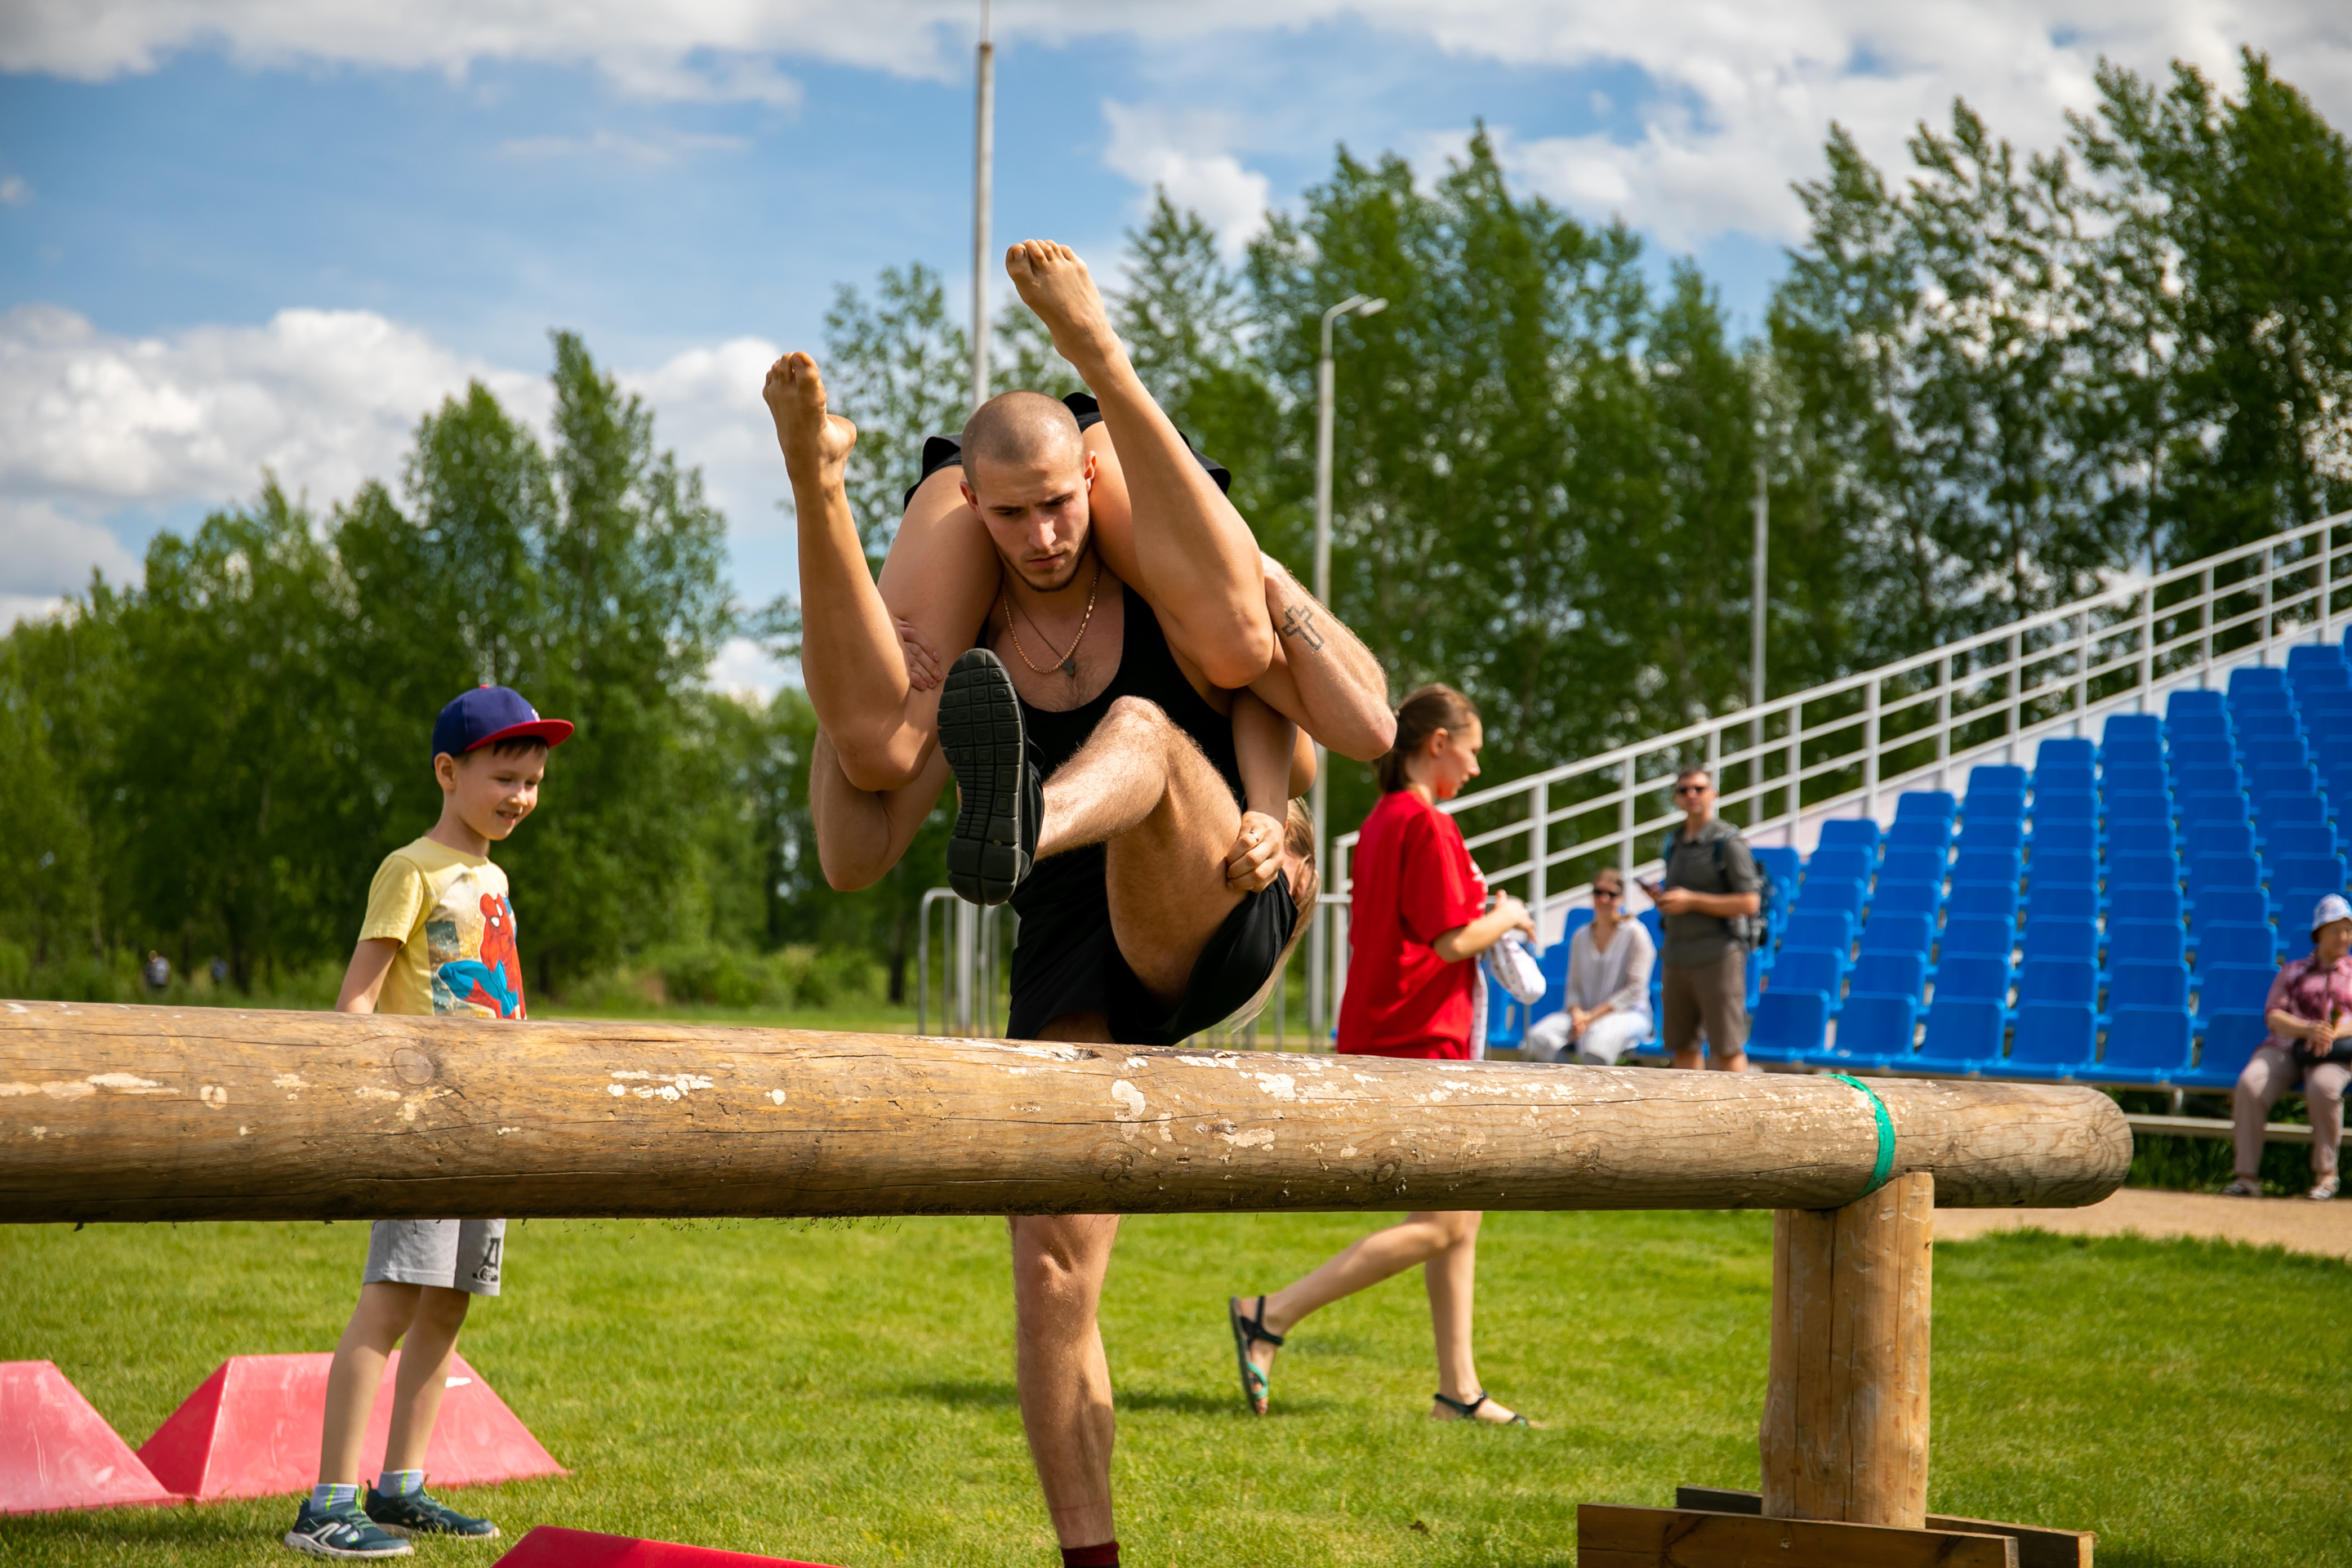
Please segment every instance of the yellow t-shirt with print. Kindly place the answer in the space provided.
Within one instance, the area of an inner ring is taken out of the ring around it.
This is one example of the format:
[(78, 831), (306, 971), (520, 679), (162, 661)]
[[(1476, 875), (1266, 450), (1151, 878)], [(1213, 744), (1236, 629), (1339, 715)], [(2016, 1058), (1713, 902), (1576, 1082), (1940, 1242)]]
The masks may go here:
[(516, 924), (504, 871), (486, 858), (462, 853), (424, 837), (387, 856), (372, 883), (361, 939), (390, 939), (402, 943), (387, 975), (376, 1009), (383, 1014), (527, 1017), (516, 940)]

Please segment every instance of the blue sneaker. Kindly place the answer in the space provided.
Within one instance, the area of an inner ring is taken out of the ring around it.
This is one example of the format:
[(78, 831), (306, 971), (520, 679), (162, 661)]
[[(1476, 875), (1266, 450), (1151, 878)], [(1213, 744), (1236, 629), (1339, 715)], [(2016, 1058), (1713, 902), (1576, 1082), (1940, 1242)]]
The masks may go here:
[(413, 1548), (404, 1541), (377, 1527), (355, 1505), (331, 1510), (317, 1510), (307, 1498), (300, 1503), (295, 1526), (282, 1539), (285, 1545), (300, 1552), (322, 1558), (361, 1560), (413, 1555)]
[(364, 1513), (374, 1524), (396, 1536), (441, 1535), (478, 1540), (496, 1539), (500, 1532), (493, 1522), (459, 1514), (421, 1490), (403, 1496), (386, 1496), (371, 1485), (365, 1490)]

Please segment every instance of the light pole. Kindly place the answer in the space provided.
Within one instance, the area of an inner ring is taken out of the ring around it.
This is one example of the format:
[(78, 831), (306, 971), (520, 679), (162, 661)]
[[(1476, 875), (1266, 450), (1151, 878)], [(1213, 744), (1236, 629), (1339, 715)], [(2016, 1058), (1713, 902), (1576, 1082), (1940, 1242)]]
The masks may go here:
[(988, 279), (992, 170), (993, 97), (993, 49), (990, 26), (990, 0), (982, 0), (977, 60), (974, 188), (971, 365), (971, 405), (975, 411), (989, 396), (990, 323), (988, 314)]
[[(1331, 600), (1329, 574), (1335, 384), (1333, 338), (1335, 321), (1344, 315), (1370, 316), (1386, 309), (1387, 300), (1357, 294), (1328, 309), (1321, 316), (1316, 481), (1316, 525), (1313, 567), (1313, 592), (1318, 601), (1328, 607)], [(1329, 1021), (1325, 1016), (1328, 982), (1327, 927), (1318, 909), (1310, 925), (1308, 947), (1308, 1023), (1318, 1045), (1328, 1036)], [(1317, 766), (1310, 796), (1316, 864), (1319, 872), (1327, 866), (1327, 754), (1319, 742), (1316, 748)]]

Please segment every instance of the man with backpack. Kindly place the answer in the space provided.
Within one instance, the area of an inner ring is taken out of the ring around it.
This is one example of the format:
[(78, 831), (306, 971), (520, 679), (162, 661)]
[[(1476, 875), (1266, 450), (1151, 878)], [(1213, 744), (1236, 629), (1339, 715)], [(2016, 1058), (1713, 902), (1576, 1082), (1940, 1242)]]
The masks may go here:
[(1716, 816), (1717, 791), (1707, 769), (1692, 766), (1677, 774), (1674, 799), (1686, 817), (1663, 846), (1664, 875), (1653, 896), (1663, 916), (1664, 941), (1661, 952), (1662, 1042), (1678, 1068), (1745, 1071), (1747, 962), (1762, 906), (1763, 876), (1744, 837)]

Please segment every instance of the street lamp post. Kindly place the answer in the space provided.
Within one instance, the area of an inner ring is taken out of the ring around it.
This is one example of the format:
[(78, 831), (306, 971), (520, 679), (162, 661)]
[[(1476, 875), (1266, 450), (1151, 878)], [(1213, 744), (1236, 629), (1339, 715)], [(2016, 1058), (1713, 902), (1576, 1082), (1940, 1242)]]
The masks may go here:
[(971, 405), (975, 411), (988, 398), (990, 346), (988, 288), (993, 139), (993, 48), (990, 26), (990, 0), (982, 0), (980, 34), (977, 49), (973, 234), (971, 361)]
[[(1329, 574), (1335, 384), (1333, 338), (1335, 321), (1343, 315), (1372, 316), (1386, 308), (1387, 300), (1357, 294), (1328, 309), (1321, 316), (1316, 480), (1316, 524), (1313, 567), (1313, 592), (1318, 601), (1328, 607), (1332, 600)], [(1328, 1037), (1329, 1023), (1325, 1004), (1328, 992), (1328, 928), (1318, 909), (1310, 925), (1308, 946), (1308, 1025), (1318, 1043)], [(1316, 864), (1320, 873), (1325, 869), (1328, 835), (1327, 830), (1328, 759), (1323, 746), (1316, 745), (1317, 766), (1310, 796)]]

